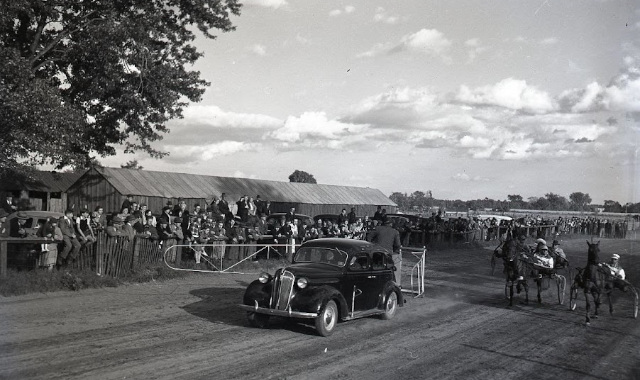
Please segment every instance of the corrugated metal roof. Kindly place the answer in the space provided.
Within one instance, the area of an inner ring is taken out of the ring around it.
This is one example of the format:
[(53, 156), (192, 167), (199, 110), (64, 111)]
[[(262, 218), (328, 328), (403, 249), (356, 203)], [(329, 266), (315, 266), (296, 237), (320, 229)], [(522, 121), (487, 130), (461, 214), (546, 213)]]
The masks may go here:
[(6, 175), (0, 179), (0, 189), (12, 191), (23, 190), (49, 192), (66, 192), (70, 186), (74, 184), (85, 172), (73, 173), (63, 173), (47, 171), (33, 171), (28, 176), (16, 173)]
[(358, 187), (317, 184), (283, 182), (241, 178), (209, 176), (202, 175), (104, 167), (95, 169), (113, 186), (123, 195), (130, 194), (144, 196), (170, 198), (202, 198), (209, 199), (214, 196), (219, 197), (222, 192), (226, 193), (226, 199), (230, 202), (237, 200), (243, 195), (255, 197), (258, 193), (262, 199), (277, 202), (283, 202), (317, 204), (361, 204), (395, 206), (393, 202), (378, 189)]

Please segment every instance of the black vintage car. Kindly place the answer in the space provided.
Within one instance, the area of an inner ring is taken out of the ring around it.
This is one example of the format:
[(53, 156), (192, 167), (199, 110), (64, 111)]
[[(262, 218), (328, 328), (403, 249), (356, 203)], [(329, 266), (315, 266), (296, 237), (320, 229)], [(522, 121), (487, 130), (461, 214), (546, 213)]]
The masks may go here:
[(250, 325), (254, 327), (266, 327), (271, 316), (289, 317), (314, 321), (318, 333), (323, 336), (331, 335), (339, 319), (343, 321), (379, 314), (384, 320), (394, 318), (398, 305), (403, 306), (403, 298), (400, 288), (396, 285), (393, 270), (393, 262), (390, 252), (379, 246), (365, 241), (336, 238), (326, 238), (305, 242), (295, 253), (292, 264), (276, 271), (273, 276), (266, 273), (261, 274), (259, 279), (251, 283), (246, 290), (241, 308), (247, 311), (247, 317)]

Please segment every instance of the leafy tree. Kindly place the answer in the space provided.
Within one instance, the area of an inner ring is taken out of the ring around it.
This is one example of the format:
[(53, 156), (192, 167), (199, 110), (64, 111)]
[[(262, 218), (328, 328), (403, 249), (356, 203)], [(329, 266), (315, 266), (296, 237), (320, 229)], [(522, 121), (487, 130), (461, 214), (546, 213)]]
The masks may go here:
[(397, 204), (400, 210), (404, 210), (408, 207), (409, 203), (408, 197), (403, 193), (397, 192), (393, 192), (389, 197), (390, 200)]
[(121, 168), (130, 169), (134, 169), (138, 170), (143, 169), (143, 166), (139, 165), (138, 161), (135, 159), (133, 160), (131, 160), (124, 164), (121, 164)]
[(562, 196), (552, 193), (548, 193), (544, 195), (548, 202), (548, 208), (546, 209), (553, 210), (566, 210), (568, 206), (568, 202), (566, 198)]
[(304, 171), (296, 170), (288, 177), (290, 182), (309, 183), (316, 184), (317, 182), (313, 175), (306, 172)]
[(620, 203), (616, 201), (610, 200), (605, 200), (604, 203), (604, 211), (607, 212), (622, 212), (622, 207)]
[(592, 200), (588, 193), (577, 192), (573, 192), (575, 193), (570, 194), (569, 198), (571, 203), (571, 207), (574, 209), (579, 210), (583, 210), (590, 204)]
[(513, 195), (509, 195), (508, 194), (507, 199), (509, 202), (509, 207), (518, 209), (519, 208), (523, 208), (525, 202), (524, 201), (522, 196), (520, 195), (515, 194)]
[(143, 151), (156, 158), (168, 154), (152, 148), (151, 143), (160, 139), (167, 131), (166, 122), (174, 118), (180, 118), (187, 101), (199, 101), (208, 83), (200, 78), (200, 73), (187, 69), (203, 55), (191, 44), (197, 32), (213, 40), (213, 30), (225, 32), (235, 30), (229, 16), (240, 14), (240, 0), (209, 0), (187, 1), (170, 0), (136, 1), (128, 0), (94, 1), (61, 0), (55, 1), (31, 0), (1, 0), (0, 5), (0, 134), (0, 168), (24, 168), (24, 164), (31, 165), (50, 163), (58, 166), (85, 165), (92, 155), (106, 156), (115, 154), (115, 145), (122, 144), (126, 152)]

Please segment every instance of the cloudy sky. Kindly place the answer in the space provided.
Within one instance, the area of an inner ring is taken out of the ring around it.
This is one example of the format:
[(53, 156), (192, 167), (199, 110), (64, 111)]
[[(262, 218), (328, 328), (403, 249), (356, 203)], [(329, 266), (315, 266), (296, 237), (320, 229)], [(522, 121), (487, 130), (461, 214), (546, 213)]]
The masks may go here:
[(202, 102), (188, 107), (183, 119), (170, 122), (171, 133), (156, 146), (172, 153), (162, 161), (132, 154), (101, 160), (107, 166), (117, 166), (135, 157), (145, 169), (286, 181), (294, 169), (312, 173), (319, 183), (379, 188), (386, 194), (431, 190), (436, 198), (468, 200), (487, 197), (505, 200), (510, 193), (529, 198), (551, 192), (567, 197), (574, 191), (589, 193), (595, 204), (606, 200), (640, 203), (640, 3), (632, 0), (539, 1), (467, 0), (338, 1), (330, 0), (247, 0), (240, 17), (233, 18), (238, 30), (220, 35), (216, 40), (198, 40), (196, 44), (206, 55), (195, 67), (210, 84)]

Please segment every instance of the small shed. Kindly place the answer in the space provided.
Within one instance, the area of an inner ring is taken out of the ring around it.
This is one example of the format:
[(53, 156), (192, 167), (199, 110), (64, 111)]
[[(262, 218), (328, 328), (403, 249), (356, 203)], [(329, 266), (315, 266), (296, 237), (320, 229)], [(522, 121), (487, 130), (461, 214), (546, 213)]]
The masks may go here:
[(3, 194), (2, 199), (3, 202), (9, 193), (19, 203), (28, 204), (30, 209), (41, 211), (63, 212), (67, 207), (67, 190), (73, 184), (84, 174), (84, 171), (79, 172), (33, 171), (26, 174), (14, 172), (5, 173), (0, 179), (0, 190)]
[(244, 178), (224, 177), (118, 168), (94, 167), (81, 176), (68, 190), (68, 203), (78, 208), (102, 206), (107, 213), (118, 212), (126, 195), (132, 195), (135, 201), (148, 206), (154, 213), (158, 213), (169, 202), (176, 204), (181, 197), (190, 209), (197, 203), (204, 207), (215, 197), (219, 199), (222, 193), (226, 193), (226, 199), (232, 207), (241, 196), (246, 195), (255, 198), (259, 194), (261, 199), (271, 201), (271, 211), (276, 212), (288, 211), (290, 207), (295, 207), (297, 213), (311, 216), (326, 213), (339, 213), (342, 208), (355, 207), (358, 215), (372, 215), (379, 204), (390, 212), (397, 212), (397, 205), (377, 189), (358, 187), (271, 181)]

